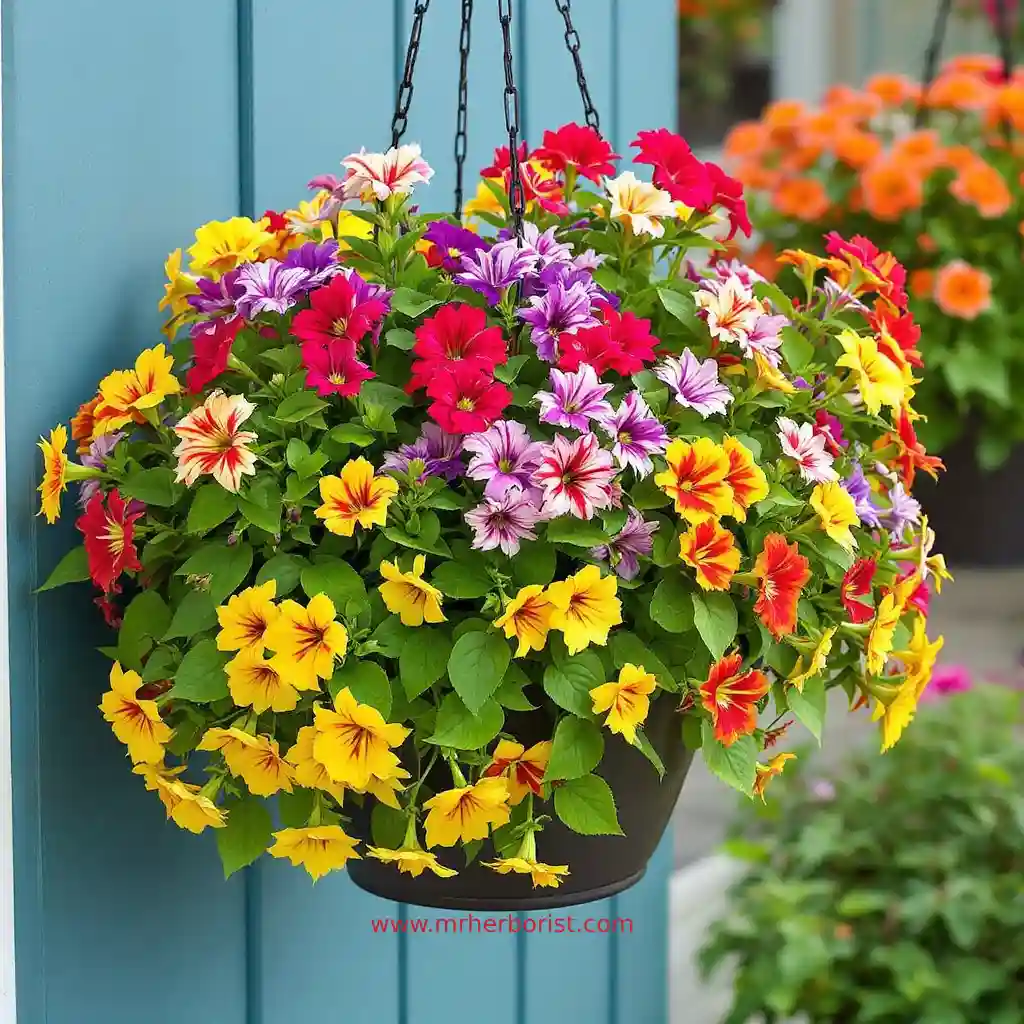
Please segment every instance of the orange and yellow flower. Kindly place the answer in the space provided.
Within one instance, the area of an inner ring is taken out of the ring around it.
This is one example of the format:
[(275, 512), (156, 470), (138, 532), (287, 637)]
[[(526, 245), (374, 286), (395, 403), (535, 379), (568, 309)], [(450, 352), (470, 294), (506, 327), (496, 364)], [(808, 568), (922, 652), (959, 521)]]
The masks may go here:
[(529, 875), (531, 879), (533, 888), (544, 887), (557, 888), (564, 878), (570, 874), (568, 865), (549, 865), (521, 857), (511, 857), (489, 862), (482, 862), (483, 866), (495, 871), (500, 874), (508, 874), (512, 873)]
[(486, 839), (491, 827), (500, 827), (510, 820), (508, 781), (499, 777), (484, 777), (474, 785), (466, 785), (442, 792), (424, 802), (423, 807), (428, 811), (424, 823), (426, 842), (429, 847), (446, 846)]
[(691, 526), (680, 538), (680, 556), (683, 562), (695, 569), (697, 582), (705, 590), (728, 591), (733, 576), (739, 567), (741, 557), (732, 532), (726, 529), (716, 520), (708, 520)]
[(518, 646), (514, 656), (522, 657), (532, 650), (540, 651), (544, 648), (551, 625), (551, 617), (554, 608), (544, 588), (539, 585), (529, 585), (524, 587), (507, 603), (501, 616), (495, 620), (495, 626), (503, 629), (506, 637), (517, 640)]
[(237, 707), (252, 707), (257, 714), (270, 710), (277, 712), (293, 711), (299, 702), (299, 691), (284, 680), (275, 666), (265, 658), (263, 652), (252, 648), (241, 649), (225, 667), (230, 695)]
[(114, 431), (132, 421), (144, 422), (146, 410), (155, 409), (167, 396), (181, 392), (181, 384), (171, 371), (174, 356), (166, 353), (165, 346), (161, 344), (140, 353), (132, 370), (117, 370), (108, 375), (100, 382), (99, 393), (101, 401), (94, 414), (94, 435), (100, 435)]
[(611, 732), (622, 735), (629, 743), (636, 744), (636, 729), (646, 720), (650, 706), (650, 695), (656, 687), (656, 678), (643, 667), (627, 663), (621, 668), (618, 680), (605, 683), (593, 688), (589, 691), (595, 714), (608, 713), (604, 723)]
[(552, 605), (550, 627), (561, 631), (570, 654), (576, 654), (592, 643), (605, 646), (610, 629), (622, 622), (621, 604), (617, 596), (617, 577), (612, 575), (602, 577), (600, 569), (594, 565), (588, 565), (567, 580), (550, 584), (546, 592)]
[(337, 621), (334, 604), (325, 594), (316, 594), (304, 608), (294, 600), (285, 600), (279, 607), (279, 613), (266, 630), (265, 644), (276, 653), (271, 663), (285, 681), (298, 689), (317, 690), (320, 686), (319, 680), (328, 678), (333, 674), (335, 658), (344, 658), (347, 649), (348, 635), (346, 628)]
[(935, 301), (944, 314), (958, 319), (973, 320), (991, 308), (991, 278), (986, 272), (973, 267), (965, 261), (957, 259), (945, 265), (938, 271), (935, 281)]
[(518, 742), (503, 739), (499, 741), (492, 755), (492, 760), (482, 773), (484, 777), (503, 777), (508, 781), (509, 803), (513, 806), (518, 805), (531, 792), (539, 798), (553, 743), (547, 740), (536, 743), (528, 749)]
[(121, 664), (115, 660), (109, 675), (111, 689), (103, 694), (99, 707), (105, 720), (110, 723), (114, 735), (127, 747), (129, 756), (134, 763), (159, 764), (164, 760), (165, 746), (171, 739), (172, 730), (162, 719), (156, 701), (137, 698), (137, 693), (143, 684), (141, 676), (132, 670), (123, 670)]
[(776, 533), (766, 535), (763, 548), (755, 563), (754, 573), (759, 581), (759, 593), (753, 609), (769, 631), (778, 639), (793, 632), (797, 622), (797, 605), (803, 587), (810, 578), (809, 560), (802, 555), (796, 542), (789, 544), (783, 535)]
[(729, 458), (729, 467), (725, 481), (733, 491), (733, 506), (730, 514), (740, 522), (745, 522), (747, 512), (752, 506), (766, 497), (769, 490), (767, 479), (763, 470), (757, 463), (752, 452), (736, 438), (728, 435), (722, 440), (722, 445)]
[(783, 752), (776, 755), (767, 763), (757, 763), (755, 770), (755, 779), (753, 789), (754, 794), (760, 797), (762, 802), (766, 802), (765, 793), (767, 786), (773, 778), (781, 774), (787, 762), (796, 758), (796, 754), (789, 752)]
[(716, 738), (728, 747), (742, 736), (751, 734), (757, 726), (757, 704), (769, 691), (769, 683), (765, 675), (757, 669), (741, 671), (743, 656), (737, 652), (725, 656), (711, 667), (708, 677), (700, 687), (703, 706), (711, 714)]
[(807, 680), (820, 674), (825, 667), (832, 648), (834, 637), (837, 631), (837, 627), (828, 627), (821, 635), (805, 668), (803, 656), (799, 656), (792, 673), (787, 682), (801, 692)]
[(226, 604), (217, 608), (217, 616), (220, 627), (216, 640), (218, 651), (248, 651), (257, 655), (262, 654), (266, 647), (266, 632), (279, 616), (280, 612), (275, 602), (277, 580), (271, 579), (265, 583), (248, 588), (231, 597)]
[(295, 785), (310, 789), (316, 789), (329, 793), (340, 805), (343, 800), (345, 786), (332, 780), (326, 768), (314, 755), (314, 745), (317, 732), (315, 726), (304, 726), (299, 729), (295, 744), (286, 753), (285, 758), (292, 767)]
[(38, 446), (43, 455), (44, 469), (43, 478), (37, 489), (40, 494), (40, 509), (38, 514), (44, 516), (51, 526), (59, 517), (61, 509), (61, 495), (67, 487), (68, 459), (65, 452), (68, 440), (67, 428), (61, 424), (51, 430), (49, 439), (41, 437)]
[(389, 503), (398, 491), (398, 483), (390, 476), (375, 476), (372, 465), (365, 459), (357, 458), (346, 463), (337, 476), (331, 475), (323, 476), (318, 483), (323, 504), (315, 510), (315, 515), (322, 520), (329, 532), (348, 537), (352, 536), (357, 524), (365, 529), (385, 525)]
[(255, 406), (242, 395), (226, 395), (220, 389), (212, 391), (203, 404), (189, 412), (173, 429), (180, 440), (173, 452), (178, 461), (176, 479), (190, 487), (204, 474), (212, 475), (215, 481), (227, 490), (238, 492), (243, 475), (255, 475), (256, 458), (249, 446), (257, 440), (256, 432), (242, 429), (242, 424), (255, 412)]
[(195, 234), (195, 242), (188, 250), (191, 259), (190, 270), (194, 273), (216, 279), (243, 263), (257, 261), (263, 247), (274, 242), (274, 237), (267, 229), (269, 223), (265, 219), (257, 222), (247, 217), (235, 217), (223, 222), (212, 221), (200, 227)]
[(856, 549), (856, 540), (850, 529), (860, 524), (854, 500), (848, 491), (839, 483), (833, 480), (815, 485), (809, 500), (810, 506), (817, 514), (821, 528), (828, 536), (848, 551)]
[(304, 867), (314, 882), (333, 870), (342, 869), (350, 859), (361, 859), (356, 849), (359, 842), (346, 834), (339, 825), (320, 825), (315, 827), (297, 828), (287, 828), (273, 833), (275, 843), (268, 851), (272, 857), (288, 859), (292, 865)]
[(675, 501), (675, 510), (692, 523), (696, 523), (730, 514), (734, 506), (734, 494), (727, 481), (730, 471), (730, 457), (725, 448), (705, 436), (691, 443), (676, 438), (669, 443), (665, 455), (668, 468), (655, 476), (654, 483)]
[(443, 597), (441, 592), (423, 579), (426, 558), (422, 555), (416, 555), (410, 572), (401, 571), (397, 562), (382, 561), (378, 570), (385, 581), (378, 589), (389, 612), (399, 615), (403, 625), (417, 627), (425, 623), (439, 623), (446, 620), (441, 608)]
[(434, 853), (415, 847), (405, 847), (398, 849), (390, 849), (378, 847), (367, 847), (366, 852), (369, 856), (382, 862), (395, 864), (400, 872), (417, 878), (427, 869), (440, 878), (449, 878), (457, 875), (457, 871), (441, 864)]

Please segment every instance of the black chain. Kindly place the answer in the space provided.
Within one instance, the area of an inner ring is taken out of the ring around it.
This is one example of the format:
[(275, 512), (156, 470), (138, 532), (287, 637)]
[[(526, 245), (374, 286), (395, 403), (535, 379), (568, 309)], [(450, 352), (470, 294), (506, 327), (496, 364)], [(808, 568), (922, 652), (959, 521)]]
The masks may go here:
[(995, 0), (995, 23), (996, 33), (999, 45), (1004, 81), (1009, 83), (1014, 69), (1014, 58), (1012, 32), (1009, 13), (1006, 0)]
[(571, 0), (555, 0), (555, 5), (562, 16), (565, 24), (564, 40), (573, 60), (579, 89), (583, 103), (586, 124), (596, 130), (600, 129), (599, 116), (590, 94), (584, 71), (580, 54), (580, 37), (572, 22), (571, 13)]
[(456, 219), (461, 219), (463, 202), (463, 190), (464, 164), (467, 152), (468, 106), (468, 63), (470, 52), (473, 0), (462, 0), (461, 23), (459, 47), (460, 55), (460, 72), (458, 90), (457, 122), (454, 149), (456, 174), (454, 214)]
[(392, 147), (397, 147), (406, 130), (408, 122), (408, 113), (413, 93), (413, 76), (418, 55), (424, 15), (429, 7), (430, 0), (418, 0), (415, 4), (409, 41), (406, 54), (403, 76), (396, 98), (396, 105), (392, 123)]
[(915, 117), (915, 127), (923, 127), (927, 117), (927, 96), (937, 74), (939, 60), (946, 35), (954, 0), (939, 0), (936, 17), (930, 42), (925, 55), (920, 97)]
[(503, 40), (505, 80), (504, 99), (505, 120), (509, 138), (509, 194), (510, 216), (515, 238), (523, 239), (523, 219), (525, 208), (525, 196), (521, 175), (518, 152), (519, 145), (519, 96), (513, 73), (513, 56), (511, 34), (512, 0), (497, 0), (498, 10)]

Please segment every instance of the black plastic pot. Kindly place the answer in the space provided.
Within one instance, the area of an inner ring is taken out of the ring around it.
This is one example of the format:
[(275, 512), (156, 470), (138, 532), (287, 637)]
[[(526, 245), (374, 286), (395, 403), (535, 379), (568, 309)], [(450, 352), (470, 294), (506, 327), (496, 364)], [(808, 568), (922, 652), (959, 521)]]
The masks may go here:
[[(427, 871), (416, 879), (369, 857), (348, 863), (348, 873), (357, 886), (385, 899), (417, 905), (453, 910), (508, 911), (550, 909), (606, 898), (627, 889), (641, 879), (670, 819), (693, 755), (683, 744), (675, 700), (666, 693), (653, 703), (644, 731), (664, 762), (666, 773), (662, 781), (644, 755), (617, 736), (606, 734), (605, 755), (598, 770), (614, 792), (623, 836), (581, 836), (553, 819), (538, 837), (538, 859), (550, 865), (569, 864), (570, 873), (558, 888), (533, 889), (528, 875), (500, 875), (479, 863), (497, 857), (489, 840), (473, 864), (465, 868), (461, 850), (434, 849), (441, 862), (460, 871), (458, 875), (444, 880)], [(509, 730), (527, 746), (550, 735), (550, 726), (543, 715), (523, 715)], [(540, 735), (530, 735), (531, 727)]]

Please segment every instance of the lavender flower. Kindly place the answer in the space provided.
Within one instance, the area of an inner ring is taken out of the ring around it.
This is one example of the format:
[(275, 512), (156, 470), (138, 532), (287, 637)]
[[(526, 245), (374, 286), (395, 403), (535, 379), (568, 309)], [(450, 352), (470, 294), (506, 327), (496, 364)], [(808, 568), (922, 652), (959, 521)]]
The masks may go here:
[(766, 279), (752, 268), (734, 258), (730, 260), (716, 260), (711, 268), (719, 280), (724, 281), (731, 277), (737, 277), (746, 288), (751, 289), (757, 283), (763, 283)]
[(486, 551), (499, 547), (507, 556), (513, 556), (518, 552), (522, 540), (531, 540), (536, 538), (533, 528), (540, 519), (539, 510), (521, 490), (509, 489), (500, 499), (485, 497), (482, 503), (465, 514), (465, 521), (474, 531), (473, 548)]
[(529, 308), (520, 310), (518, 316), (532, 327), (532, 337), (540, 358), (548, 362), (555, 362), (558, 338), (561, 333), (574, 333), (578, 328), (595, 326), (600, 322), (591, 314), (592, 296), (583, 281), (578, 280), (567, 286), (561, 280), (555, 279), (545, 293), (531, 298)]
[[(82, 455), (80, 460), (81, 464), (92, 468), (103, 469), (109, 456), (117, 444), (127, 436), (124, 432), (114, 432), (101, 435), (90, 443), (88, 452)], [(100, 481), (95, 479), (86, 479), (81, 481), (78, 500), (81, 507), (85, 508), (90, 500), (100, 489)]]
[(598, 254), (594, 249), (590, 248), (575, 257), (572, 262), (574, 267), (579, 270), (589, 271), (591, 272), (597, 269), (607, 258), (605, 254)]
[(285, 267), (280, 261), (271, 258), (259, 263), (246, 263), (240, 269), (237, 284), (244, 290), (236, 303), (236, 308), (243, 317), (250, 320), (260, 313), (271, 312), (282, 314), (309, 290), (309, 273), (302, 267)]
[(472, 479), (486, 481), (484, 495), (491, 498), (500, 498), (510, 489), (522, 490), (529, 496), (537, 496), (540, 492), (531, 482), (532, 473), (539, 467), (541, 443), (532, 440), (525, 426), (513, 420), (498, 420), (486, 431), (468, 435), (463, 440), (463, 447), (474, 454), (466, 473)]
[(401, 445), (398, 450), (386, 453), (381, 467), (385, 471), (400, 475), (408, 474), (411, 461), (418, 460), (424, 463), (424, 469), (420, 476), (420, 482), (431, 476), (439, 476), (450, 482), (464, 473), (465, 467), (461, 460), (462, 438), (456, 435), (448, 434), (434, 423), (425, 423), (420, 437), (414, 443)]
[(695, 409), (704, 419), (713, 414), (725, 414), (727, 405), (734, 400), (730, 389), (718, 380), (718, 364), (712, 357), (701, 362), (688, 348), (684, 348), (680, 358), (666, 357), (663, 362), (654, 368), (655, 375), (668, 385), (674, 393), (677, 402), (685, 407)]
[(440, 255), (440, 266), (449, 273), (459, 270), (462, 266), (463, 257), (488, 248), (489, 243), (474, 232), (442, 220), (438, 220), (431, 223), (423, 236), (424, 240), (432, 243), (437, 249)]
[[(556, 227), (552, 226), (542, 233), (539, 227), (531, 222), (525, 222), (523, 226), (523, 236), (522, 247), (537, 256), (537, 269), (543, 269), (553, 264), (573, 264), (572, 245), (558, 242), (555, 236)], [(507, 229), (503, 229), (498, 236), (503, 240), (511, 238), (513, 234)]]
[(859, 463), (854, 463), (849, 476), (841, 484), (854, 500), (855, 510), (860, 520), (864, 525), (874, 528), (880, 527), (880, 508), (872, 499), (872, 491), (869, 483)]
[(781, 315), (762, 315), (757, 320), (752, 331), (745, 337), (740, 337), (738, 345), (746, 358), (753, 358), (755, 353), (760, 353), (775, 369), (779, 366), (782, 358), (779, 350), (782, 343), (780, 330), (789, 324), (788, 318)]
[(616, 412), (599, 418), (600, 425), (615, 441), (612, 452), (620, 466), (633, 468), (638, 477), (646, 477), (653, 469), (651, 455), (664, 453), (668, 442), (667, 431), (653, 414), (638, 390), (627, 393)]
[(289, 252), (284, 259), (284, 266), (305, 269), (309, 275), (309, 288), (319, 287), (344, 269), (337, 261), (338, 245), (333, 239), (320, 243), (310, 241)]
[(489, 249), (483, 249), (462, 257), (462, 272), (455, 276), (455, 281), (484, 295), (490, 304), (497, 305), (506, 289), (520, 281), (534, 270), (537, 257), (530, 251), (519, 247), (515, 239), (497, 243)]
[(920, 521), (921, 509), (919, 502), (906, 492), (902, 483), (898, 482), (887, 492), (891, 507), (882, 511), (881, 518), (881, 524), (888, 529), (893, 540), (898, 541), (902, 540), (908, 527)]
[(583, 363), (576, 372), (567, 372), (552, 368), (550, 372), (551, 392), (537, 392), (535, 397), (541, 407), (540, 418), (541, 422), (575, 429), (581, 432), (588, 432), (590, 420), (612, 415), (612, 408), (604, 398), (614, 385), (600, 383), (595, 371), (589, 364)]
[(634, 579), (639, 573), (639, 556), (649, 556), (653, 549), (653, 537), (660, 525), (655, 521), (646, 521), (638, 510), (630, 508), (627, 514), (627, 519), (621, 531), (606, 545), (593, 548), (590, 553), (594, 558), (611, 563), (617, 575), (626, 580)]
[(244, 287), (238, 282), (240, 267), (227, 272), (217, 281), (212, 281), (205, 278), (197, 278), (196, 283), (198, 294), (188, 295), (188, 303), (200, 313), (209, 316), (235, 313), (236, 302), (244, 293)]

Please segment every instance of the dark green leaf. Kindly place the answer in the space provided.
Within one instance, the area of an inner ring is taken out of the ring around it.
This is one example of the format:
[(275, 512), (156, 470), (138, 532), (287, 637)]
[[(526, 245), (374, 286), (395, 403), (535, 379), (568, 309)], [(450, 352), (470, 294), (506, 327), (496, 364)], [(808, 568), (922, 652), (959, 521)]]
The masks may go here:
[(638, 729), (636, 735), (636, 746), (653, 765), (658, 774), (659, 778), (663, 778), (665, 774), (665, 769), (664, 764), (661, 758), (642, 729)]
[(544, 777), (546, 781), (561, 779), (576, 779), (589, 774), (599, 765), (604, 752), (604, 741), (600, 727), (591, 721), (568, 715), (560, 720), (555, 730), (548, 766)]
[(175, 638), (188, 638), (215, 625), (217, 621), (216, 609), (209, 593), (202, 591), (192, 591), (185, 594), (175, 611), (169, 627), (163, 636), (164, 640)]
[(581, 778), (573, 779), (556, 788), (554, 795), (555, 812), (560, 820), (569, 828), (578, 833), (586, 835), (621, 835), (622, 831), (618, 822), (614, 798), (611, 790), (605, 780), (595, 775), (586, 775)]
[(579, 519), (571, 516), (563, 516), (548, 522), (546, 534), (549, 543), (557, 543), (585, 547), (592, 547), (607, 544), (609, 538), (602, 528), (598, 523)]
[(557, 552), (551, 545), (540, 541), (524, 543), (515, 557), (511, 561), (510, 569), (513, 578), (518, 586), (536, 585), (545, 586), (553, 580), (556, 570)]
[(474, 599), (483, 597), (494, 587), (494, 583), (488, 571), (486, 562), (477, 554), (468, 558), (443, 562), (433, 571), (431, 583), (445, 595), (457, 599)]
[(702, 723), (702, 748), (708, 769), (726, 783), (749, 797), (752, 793), (755, 778), (758, 747), (757, 743), (751, 735), (741, 737), (728, 746), (714, 738), (714, 729), (711, 721), (705, 720)]
[(714, 659), (720, 659), (735, 637), (738, 626), (738, 616), (736, 607), (729, 595), (724, 593), (711, 592), (704, 594), (696, 593), (692, 594), (694, 621), (697, 630)]
[(819, 675), (805, 681), (802, 693), (794, 687), (787, 688), (787, 700), (790, 708), (799, 720), (821, 744), (824, 722), (827, 706), (827, 697), (824, 681)]
[(454, 692), (445, 696), (438, 711), (434, 734), (426, 741), (432, 744), (460, 749), (473, 750), (486, 746), (501, 730), (504, 723), (504, 712), (494, 699), (484, 702), (475, 716)]
[(216, 841), (223, 867), (225, 880), (232, 874), (254, 862), (268, 847), (272, 837), (273, 823), (263, 801), (249, 796), (239, 800), (235, 800), (226, 804), (227, 820), (225, 826), (216, 830)]
[(280, 404), (274, 414), (274, 418), (280, 422), (291, 423), (297, 423), (307, 419), (327, 407), (327, 403), (320, 399), (313, 390), (301, 390), (285, 398)]
[(391, 299), (392, 309), (414, 319), (441, 303), (441, 299), (426, 294), (420, 293), (405, 287), (396, 288)]
[(197, 703), (209, 703), (227, 696), (229, 692), (225, 667), (231, 656), (229, 653), (218, 651), (214, 639), (201, 641), (187, 652), (175, 676), (174, 685), (168, 693), (171, 697)]
[(38, 588), (37, 592), (43, 592), (65, 584), (82, 581), (90, 579), (87, 554), (83, 545), (79, 545), (65, 555), (51, 573), (44, 584)]
[(590, 694), (590, 690), (606, 682), (604, 669), (599, 657), (592, 652), (585, 651), (555, 664), (548, 665), (544, 671), (543, 684), (545, 692), (558, 706), (581, 718), (593, 718), (593, 704)]
[(314, 804), (314, 794), (312, 790), (296, 787), (292, 792), (282, 791), (276, 795), (278, 813), (282, 826), (288, 828), (299, 828), (307, 826)]
[(650, 613), (653, 620), (669, 633), (684, 633), (693, 628), (694, 622), (693, 604), (691, 598), (694, 592), (679, 575), (672, 573), (664, 576), (655, 591), (651, 602)]
[(361, 576), (346, 562), (340, 559), (324, 558), (301, 570), (300, 579), (303, 591), (310, 598), (322, 593), (331, 600), (338, 616), (344, 615), (350, 601), (360, 604), (366, 602), (367, 598), (365, 586)]
[(373, 443), (374, 435), (364, 427), (354, 423), (345, 423), (331, 429), (329, 437), (339, 443), (346, 443), (355, 445), (359, 447), (365, 447)]
[(611, 651), (615, 666), (620, 669), (629, 663), (642, 668), (655, 675), (658, 685), (666, 689), (676, 689), (676, 681), (674, 675), (653, 650), (633, 633), (623, 630), (615, 630), (611, 637)]
[(411, 700), (418, 696), (445, 675), (452, 650), (452, 642), (446, 630), (428, 626), (415, 629), (415, 636), (402, 645), (399, 657), (399, 669), (401, 681), (407, 697)]
[(333, 700), (342, 689), (347, 687), (358, 702), (376, 708), (386, 720), (390, 714), (392, 705), (392, 692), (388, 677), (381, 666), (371, 661), (348, 657), (344, 663), (336, 669), (328, 684), (329, 692)]
[(507, 641), (494, 632), (471, 632), (459, 637), (452, 649), (448, 662), (448, 674), (454, 688), (471, 712), (477, 713), (498, 687), (509, 665), (511, 654)]
[(275, 596), (279, 599), (288, 595), (299, 585), (301, 570), (308, 566), (308, 561), (298, 556), (285, 553), (278, 553), (272, 557), (260, 568), (255, 580), (256, 585), (261, 585), (272, 579), (277, 583)]
[(119, 489), (122, 496), (137, 499), (148, 505), (160, 507), (169, 507), (177, 502), (183, 492), (181, 485), (175, 483), (173, 471), (168, 468), (156, 467), (136, 471), (128, 475), (121, 484)]
[(404, 812), (395, 808), (376, 802), (371, 813), (371, 834), (374, 845), (386, 849), (397, 849), (402, 846), (408, 824), (408, 818)]
[(190, 577), (209, 578), (208, 590), (214, 603), (219, 604), (237, 589), (248, 574), (253, 561), (253, 551), (250, 545), (243, 543), (228, 545), (223, 542), (208, 542), (193, 555), (177, 570), (176, 575)]
[(386, 332), (385, 339), (387, 344), (403, 350), (411, 350), (416, 340), (414, 333), (405, 329), (395, 328)]
[(125, 611), (122, 625), (118, 635), (118, 659), (124, 667), (141, 672), (143, 656), (152, 648), (154, 641), (162, 637), (171, 621), (171, 613), (163, 599), (156, 591), (146, 590), (135, 596)]
[(207, 483), (198, 488), (189, 511), (186, 524), (186, 532), (201, 535), (208, 532), (228, 519), (237, 510), (237, 500), (235, 495), (216, 483)]

